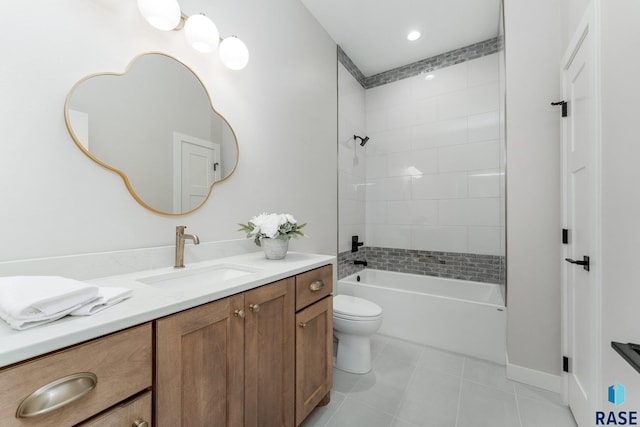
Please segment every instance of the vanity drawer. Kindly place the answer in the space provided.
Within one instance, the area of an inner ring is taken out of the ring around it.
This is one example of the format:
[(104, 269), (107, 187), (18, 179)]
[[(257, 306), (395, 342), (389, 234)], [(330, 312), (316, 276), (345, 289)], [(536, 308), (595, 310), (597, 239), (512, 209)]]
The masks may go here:
[(297, 311), (323, 298), (331, 293), (333, 289), (333, 270), (332, 265), (328, 265), (297, 275), (296, 278), (296, 311)]
[[(0, 425), (4, 427), (15, 426), (54, 426), (74, 425), (152, 386), (152, 325), (149, 323), (123, 331), (119, 332), (18, 364), (0, 371)], [(17, 410), (26, 397), (39, 394), (45, 397), (29, 408), (30, 413), (41, 412), (38, 408), (47, 407), (50, 396), (61, 396), (68, 392), (69, 396), (63, 399), (70, 402), (49, 412), (26, 418), (16, 418)], [(92, 376), (95, 375), (95, 386), (91, 390)], [(49, 385), (49, 392), (41, 393)], [(72, 396), (82, 396), (73, 401)], [(83, 395), (82, 390), (90, 390)], [(75, 373), (80, 377), (74, 379)]]
[(108, 427), (135, 426), (136, 422), (142, 427), (144, 422), (151, 427), (152, 407), (152, 393), (149, 391), (138, 397), (133, 400), (121, 404), (101, 415), (86, 422), (79, 424), (79, 427)]

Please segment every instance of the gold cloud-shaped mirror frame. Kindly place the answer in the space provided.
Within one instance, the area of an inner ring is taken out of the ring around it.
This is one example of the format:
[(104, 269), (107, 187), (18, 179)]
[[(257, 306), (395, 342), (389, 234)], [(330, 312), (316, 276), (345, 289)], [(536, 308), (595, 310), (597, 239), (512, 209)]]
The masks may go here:
[[(72, 87), (66, 98), (64, 106), (64, 118), (66, 127), (72, 139), (77, 147), (90, 159), (106, 169), (119, 175), (122, 179), (130, 195), (143, 207), (157, 214), (169, 216), (177, 216), (186, 215), (194, 212), (203, 206), (209, 199), (213, 190), (214, 186), (228, 179), (235, 171), (238, 165), (239, 153), (239, 145), (235, 132), (224, 116), (217, 112), (213, 105), (212, 99), (209, 92), (201, 80), (192, 69), (185, 64), (173, 57), (163, 53), (150, 51), (138, 55), (132, 59), (122, 73), (114, 72), (105, 72), (95, 73), (82, 78)], [(189, 210), (180, 212), (166, 212), (155, 208), (144, 201), (134, 189), (127, 174), (121, 170), (101, 160), (88, 151), (83, 145), (73, 129), (69, 113), (69, 107), (73, 96), (76, 90), (84, 83), (93, 78), (101, 76), (124, 76), (129, 72), (137, 60), (144, 57), (146, 55), (160, 55), (176, 62), (184, 67), (186, 71), (190, 72), (200, 85), (209, 101), (209, 105), (213, 114), (218, 116), (228, 127), (234, 140), (235, 150), (235, 161), (230, 171), (224, 176), (218, 180), (214, 180), (209, 186), (209, 191), (202, 201), (195, 207)]]

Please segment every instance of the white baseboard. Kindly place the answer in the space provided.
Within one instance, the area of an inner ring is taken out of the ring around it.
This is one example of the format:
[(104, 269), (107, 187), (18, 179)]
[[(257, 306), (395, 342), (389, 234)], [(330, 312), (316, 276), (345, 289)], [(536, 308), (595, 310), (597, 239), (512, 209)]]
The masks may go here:
[(562, 393), (562, 376), (550, 374), (545, 372), (535, 370), (510, 363), (507, 354), (506, 373), (508, 379), (526, 384), (557, 393)]

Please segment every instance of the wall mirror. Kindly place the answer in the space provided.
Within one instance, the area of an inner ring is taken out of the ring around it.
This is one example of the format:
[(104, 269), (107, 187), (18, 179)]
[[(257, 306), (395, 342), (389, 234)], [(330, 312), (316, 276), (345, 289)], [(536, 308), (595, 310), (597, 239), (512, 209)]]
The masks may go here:
[(124, 73), (100, 73), (83, 78), (71, 90), (65, 103), (65, 121), (70, 134), (77, 146), (92, 160), (121, 176), (129, 192), (143, 206), (157, 213), (169, 215), (188, 214), (203, 205), (208, 198), (215, 184), (226, 179), (237, 168), (238, 148), (235, 134), (226, 120), (215, 111), (210, 97), (202, 83), (192, 71), (176, 59), (160, 53), (148, 53), (134, 58)]

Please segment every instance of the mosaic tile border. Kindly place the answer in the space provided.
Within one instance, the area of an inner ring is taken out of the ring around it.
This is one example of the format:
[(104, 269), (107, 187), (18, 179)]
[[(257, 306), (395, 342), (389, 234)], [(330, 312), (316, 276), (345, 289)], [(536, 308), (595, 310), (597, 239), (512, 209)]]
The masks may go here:
[(375, 87), (418, 75), (426, 71), (431, 71), (446, 67), (495, 53), (503, 49), (504, 44), (504, 40), (503, 36), (493, 38), (483, 41), (409, 64), (386, 71), (366, 78), (342, 49), (338, 45), (338, 59), (352, 75), (366, 90)]
[(337, 47), (338, 56), (338, 60), (349, 72), (360, 84), (362, 87), (366, 87), (366, 78), (360, 70), (352, 61), (339, 45)]
[(488, 283), (504, 284), (505, 268), (505, 257), (493, 255), (431, 251), (374, 247), (365, 247), (354, 253), (347, 251), (338, 254), (338, 278), (340, 279), (363, 269), (363, 265), (354, 265), (353, 260), (366, 260), (368, 264), (367, 268), (415, 274), (426, 275)]

